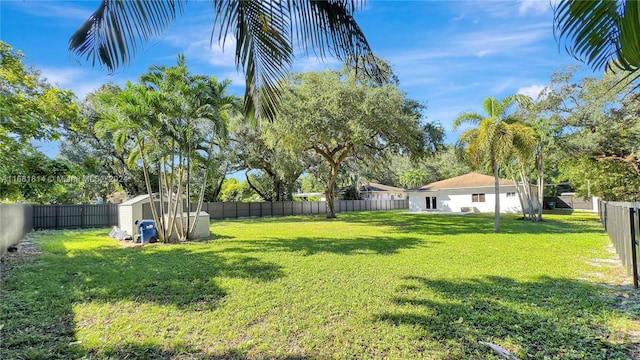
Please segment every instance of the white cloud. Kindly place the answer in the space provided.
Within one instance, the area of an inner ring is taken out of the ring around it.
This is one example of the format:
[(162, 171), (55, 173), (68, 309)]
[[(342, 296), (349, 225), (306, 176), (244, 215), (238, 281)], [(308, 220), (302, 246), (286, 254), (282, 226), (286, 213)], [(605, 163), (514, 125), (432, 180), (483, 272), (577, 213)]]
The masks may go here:
[(311, 55), (307, 56), (307, 55), (301, 53), (296, 55), (293, 64), (293, 70), (296, 71), (306, 72), (307, 71), (321, 71), (329, 69), (333, 69), (336, 70), (340, 68), (342, 64), (341, 61), (334, 57), (330, 57), (323, 59), (317, 56)]
[(518, 11), (520, 15), (525, 15), (530, 13), (537, 14), (542, 14), (550, 10), (554, 2), (550, 4), (549, 0), (518, 0), (519, 4)]
[(517, 92), (519, 94), (527, 95), (533, 99), (538, 99), (538, 98), (541, 93), (545, 88), (545, 86), (543, 85), (537, 84), (533, 84), (533, 85), (525, 87), (521, 87)]
[(178, 48), (178, 51), (184, 53), (187, 59), (192, 59), (208, 63), (210, 65), (220, 67), (235, 67), (235, 54), (236, 40), (234, 36), (229, 34), (219, 42), (217, 36), (211, 37), (211, 28), (208, 24), (200, 26), (191, 26), (167, 33), (162, 40), (169, 43), (172, 46)]
[(483, 57), (491, 54), (494, 53), (494, 50), (482, 50), (474, 54), (478, 57)]
[(47, 82), (62, 89), (69, 89), (76, 95), (78, 99), (82, 99), (89, 93), (93, 91), (102, 85), (110, 81), (118, 84), (118, 80), (106, 74), (99, 74), (98, 76), (93, 68), (91, 72), (81, 68), (76, 67), (54, 68), (49, 67), (40, 69), (43, 77), (47, 78)]
[(65, 19), (80, 19), (85, 20), (90, 16), (93, 11), (83, 8), (74, 6), (67, 2), (62, 5), (46, 1), (36, 1), (34, 2), (28, 2), (23, 6), (21, 7), (23, 11), (33, 16), (41, 17), (54, 18), (58, 20)]

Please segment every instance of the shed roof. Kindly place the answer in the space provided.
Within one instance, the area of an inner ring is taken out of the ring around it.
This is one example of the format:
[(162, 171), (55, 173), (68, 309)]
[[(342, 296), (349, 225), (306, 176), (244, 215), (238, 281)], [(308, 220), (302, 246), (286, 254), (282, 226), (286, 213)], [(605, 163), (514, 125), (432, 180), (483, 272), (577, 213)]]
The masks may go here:
[(148, 194), (142, 194), (144, 195), (139, 195), (128, 200), (120, 204), (121, 205), (133, 205), (140, 202), (148, 202), (149, 196)]
[[(493, 176), (476, 173), (467, 174), (431, 183), (415, 189), (410, 189), (413, 191), (430, 191), (446, 189), (475, 188), (484, 187), (493, 187), (495, 184), (495, 180)], [(499, 184), (503, 186), (513, 185), (512, 181), (504, 179), (499, 179)]]

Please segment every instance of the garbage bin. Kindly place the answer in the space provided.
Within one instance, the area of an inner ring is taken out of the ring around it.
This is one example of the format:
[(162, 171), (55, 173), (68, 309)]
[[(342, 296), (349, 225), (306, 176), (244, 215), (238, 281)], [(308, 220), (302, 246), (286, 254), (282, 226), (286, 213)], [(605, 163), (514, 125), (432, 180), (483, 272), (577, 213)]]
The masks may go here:
[(556, 206), (556, 203), (554, 202), (548, 202), (547, 204), (547, 208), (550, 210), (554, 210)]
[(142, 243), (156, 242), (157, 238), (157, 230), (155, 222), (152, 220), (142, 220), (138, 222), (138, 234)]

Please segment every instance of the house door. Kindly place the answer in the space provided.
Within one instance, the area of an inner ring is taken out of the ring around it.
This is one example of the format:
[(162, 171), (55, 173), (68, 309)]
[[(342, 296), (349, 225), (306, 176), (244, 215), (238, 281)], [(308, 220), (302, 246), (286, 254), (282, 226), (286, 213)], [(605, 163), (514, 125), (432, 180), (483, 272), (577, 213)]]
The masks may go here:
[(425, 200), (426, 205), (426, 209), (437, 209), (437, 198), (435, 197), (426, 197), (426, 202)]

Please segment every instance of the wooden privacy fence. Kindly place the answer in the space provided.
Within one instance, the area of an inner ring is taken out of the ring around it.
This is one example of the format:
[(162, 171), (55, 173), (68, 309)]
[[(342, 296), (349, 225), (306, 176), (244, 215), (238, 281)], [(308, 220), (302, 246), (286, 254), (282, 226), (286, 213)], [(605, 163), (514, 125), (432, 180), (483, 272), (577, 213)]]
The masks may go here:
[(600, 201), (598, 206), (600, 218), (623, 264), (627, 269), (627, 273), (633, 277), (634, 288), (638, 288), (639, 282), (638, 252), (639, 248), (638, 243), (640, 227), (640, 203), (634, 203), (612, 202)]
[(118, 224), (118, 204), (105, 204), (91, 205), (86, 204), (82, 205), (33, 205), (33, 229), (58, 229), (87, 228), (106, 227)]
[(0, 204), (0, 255), (4, 254), (10, 246), (14, 245), (24, 238), (25, 234), (33, 229), (32, 218), (33, 220), (33, 206), (26, 204)]
[[(118, 225), (118, 204), (105, 204), (101, 205), (33, 205), (33, 229), (61, 229), (105, 227)], [(235, 202), (211, 202), (203, 203), (202, 210), (208, 212), (212, 220), (233, 219), (251, 217), (261, 217), (326, 214), (326, 202), (307, 202), (285, 201), (283, 202), (253, 202), (249, 203)], [(335, 200), (335, 212), (370, 211), (404, 209), (408, 208), (408, 200)], [(146, 203), (143, 207), (143, 218), (152, 218), (150, 205)], [(196, 210), (196, 204), (191, 204), (192, 211)]]
[[(255, 217), (290, 216), (295, 215), (317, 215), (326, 213), (326, 202), (291, 201), (283, 201), (281, 202), (209, 202), (203, 203), (201, 210), (209, 213), (212, 220), (233, 219)], [(334, 209), (336, 213), (345, 212), (408, 209), (408, 200), (336, 200)], [(151, 218), (152, 214), (151, 209), (149, 204), (144, 204), (142, 211), (144, 218)], [(191, 204), (191, 211), (196, 211), (197, 205), (195, 204)]]

